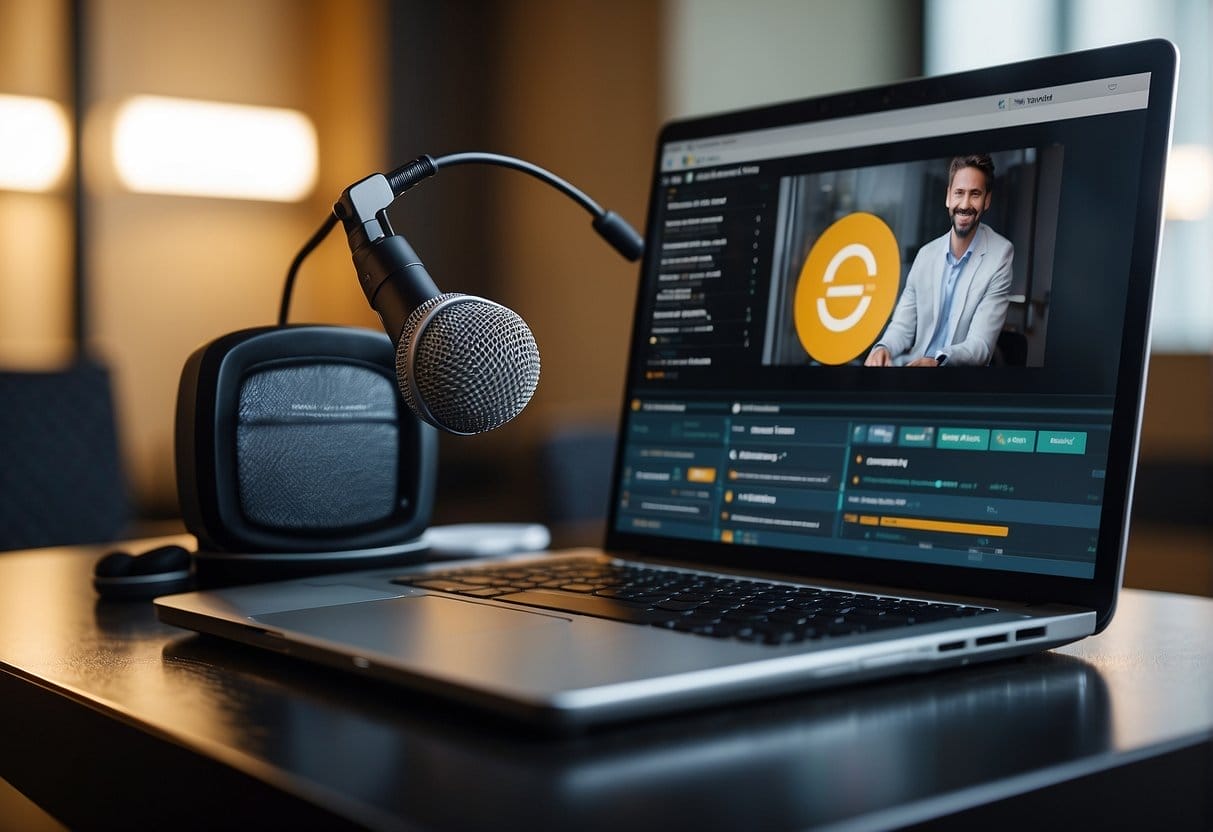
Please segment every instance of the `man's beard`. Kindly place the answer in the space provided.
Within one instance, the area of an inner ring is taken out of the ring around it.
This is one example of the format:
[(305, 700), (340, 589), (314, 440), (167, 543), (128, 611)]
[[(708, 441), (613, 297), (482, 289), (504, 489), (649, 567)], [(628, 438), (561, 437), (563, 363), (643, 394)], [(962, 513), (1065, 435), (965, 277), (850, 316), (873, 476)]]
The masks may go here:
[[(979, 223), (981, 213), (973, 209), (966, 211), (960, 209), (956, 209), (951, 212), (953, 230), (959, 237), (964, 238), (973, 232)], [(965, 229), (960, 228), (957, 221), (958, 216), (962, 216), (971, 219), (969, 226)]]

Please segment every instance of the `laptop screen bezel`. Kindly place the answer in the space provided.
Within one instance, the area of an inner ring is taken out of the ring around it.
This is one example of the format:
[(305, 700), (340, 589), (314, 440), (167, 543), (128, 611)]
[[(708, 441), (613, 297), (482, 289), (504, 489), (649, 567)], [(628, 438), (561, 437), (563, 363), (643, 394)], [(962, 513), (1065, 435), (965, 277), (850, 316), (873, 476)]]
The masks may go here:
[(1174, 45), (1161, 39), (1060, 55), (964, 73), (917, 79), (885, 86), (670, 122), (658, 134), (645, 239), (657, 240), (656, 218), (663, 190), (659, 185), (663, 147), (668, 143), (998, 94), (1010, 89), (1030, 89), (1135, 73), (1151, 73), (1133, 238), (1126, 314), (1111, 422), (1111, 437), (1093, 578), (1088, 579), (831, 554), (822, 552), (733, 545), (619, 531), (617, 525), (631, 387), (638, 375), (645, 345), (639, 326), (658, 252), (650, 245), (642, 265), (629, 357), (628, 394), (623, 397), (605, 547), (616, 554), (839, 581), (859, 581), (926, 591), (1028, 602), (1070, 604), (1098, 611), (1097, 630), (1109, 622), (1122, 578), (1149, 350), (1149, 322), (1161, 229), (1163, 175), (1170, 138), (1178, 55)]

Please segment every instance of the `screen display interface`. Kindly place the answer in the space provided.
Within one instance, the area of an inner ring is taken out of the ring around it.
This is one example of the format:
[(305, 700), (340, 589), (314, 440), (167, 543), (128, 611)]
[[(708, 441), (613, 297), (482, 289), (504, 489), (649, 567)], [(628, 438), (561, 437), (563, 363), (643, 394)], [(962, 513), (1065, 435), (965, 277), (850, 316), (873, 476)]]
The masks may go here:
[(661, 149), (658, 197), (650, 221), (657, 234), (644, 278), (614, 520), (616, 531), (731, 544), (1090, 578), (1094, 569), (1136, 212), (1150, 75), (1145, 73), (666, 144)]

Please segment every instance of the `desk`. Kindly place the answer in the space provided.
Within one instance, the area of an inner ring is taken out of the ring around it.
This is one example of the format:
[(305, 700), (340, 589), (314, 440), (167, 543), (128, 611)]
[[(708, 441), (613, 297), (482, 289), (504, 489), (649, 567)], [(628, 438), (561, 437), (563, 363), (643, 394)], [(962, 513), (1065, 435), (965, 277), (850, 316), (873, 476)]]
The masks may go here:
[(1099, 636), (1050, 653), (924, 677), (879, 682), (613, 728), (571, 739), (536, 736), (485, 715), (283, 657), (202, 637), (158, 623), (151, 606), (96, 603), (89, 581), (97, 549), (70, 548), (0, 554), (0, 775), (72, 828), (248, 828), (259, 821), (280, 828), (639, 830), (653, 828), (749, 830), (823, 828), (852, 830), (903, 827), (960, 828), (978, 824), (1027, 827), (1208, 829), (1213, 825), (1213, 600), (1128, 590), (1110, 629)]

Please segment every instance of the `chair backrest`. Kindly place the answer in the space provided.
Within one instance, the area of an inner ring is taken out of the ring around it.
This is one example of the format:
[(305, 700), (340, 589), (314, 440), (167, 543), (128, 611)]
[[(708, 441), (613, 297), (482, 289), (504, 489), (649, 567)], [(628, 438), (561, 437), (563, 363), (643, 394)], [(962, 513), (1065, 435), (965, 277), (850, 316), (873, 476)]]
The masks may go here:
[(53, 372), (0, 372), (0, 550), (111, 541), (122, 537), (131, 520), (131, 505), (121, 465), (109, 374), (104, 367), (84, 360), (64, 370)]
[(996, 366), (1026, 366), (1028, 357), (1028, 337), (1022, 332), (1009, 329), (1005, 329), (999, 333), (995, 352), (991, 363)]

